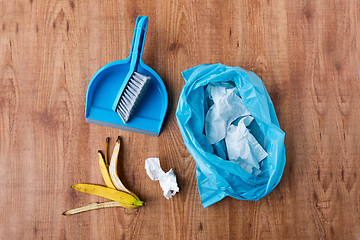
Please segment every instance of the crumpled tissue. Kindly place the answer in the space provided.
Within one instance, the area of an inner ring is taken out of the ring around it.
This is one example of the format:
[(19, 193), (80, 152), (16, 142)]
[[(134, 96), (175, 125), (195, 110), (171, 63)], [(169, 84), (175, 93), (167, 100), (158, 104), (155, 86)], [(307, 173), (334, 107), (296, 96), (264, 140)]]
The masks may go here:
[[(241, 168), (251, 174), (257, 175), (260, 174), (260, 162), (267, 157), (267, 153), (258, 142), (247, 127), (250, 125), (254, 118), (250, 115), (238, 93), (238, 89), (230, 83), (226, 82), (224, 83), (215, 83), (209, 84), (206, 90), (206, 94), (213, 103), (208, 110), (205, 117), (205, 135), (214, 148), (216, 154), (224, 159), (226, 159), (239, 164)], [(224, 150), (224, 145), (223, 138), (225, 141), (226, 148)]]
[(163, 190), (165, 198), (169, 199), (173, 196), (178, 192), (179, 192), (179, 188), (177, 184), (176, 177), (176, 176), (171, 168), (166, 174), (161, 168), (159, 158), (148, 158), (145, 162), (145, 168), (147, 173), (151, 180), (155, 181), (159, 181), (160, 185)]
[(246, 108), (241, 97), (234, 92), (239, 91), (234, 87), (230, 83), (219, 83), (209, 84), (206, 90), (206, 93), (211, 100), (213, 101), (213, 105), (208, 109), (205, 119), (205, 133), (211, 145), (218, 142), (225, 138), (227, 129), (230, 124), (238, 118), (242, 116), (246, 116), (250, 114)]

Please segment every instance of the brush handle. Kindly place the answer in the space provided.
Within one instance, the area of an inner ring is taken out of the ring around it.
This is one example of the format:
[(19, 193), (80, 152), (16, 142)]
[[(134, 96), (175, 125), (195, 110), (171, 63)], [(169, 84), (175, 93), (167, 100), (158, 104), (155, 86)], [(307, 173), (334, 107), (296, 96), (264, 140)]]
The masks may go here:
[(112, 107), (112, 110), (116, 112), (117, 106), (120, 100), (121, 96), (129, 81), (134, 72), (138, 72), (138, 65), (141, 59), (143, 50), (148, 22), (148, 17), (144, 16), (140, 16), (138, 17), (137, 17), (135, 26), (131, 49), (129, 57), (130, 59), (130, 63), (129, 70), (121, 85), (118, 93)]
[(136, 70), (138, 62), (139, 62), (142, 56), (145, 41), (146, 33), (148, 22), (148, 17), (146, 16), (139, 16), (137, 18), (135, 26), (133, 39), (130, 53), (131, 59), (130, 65), (132, 69)]

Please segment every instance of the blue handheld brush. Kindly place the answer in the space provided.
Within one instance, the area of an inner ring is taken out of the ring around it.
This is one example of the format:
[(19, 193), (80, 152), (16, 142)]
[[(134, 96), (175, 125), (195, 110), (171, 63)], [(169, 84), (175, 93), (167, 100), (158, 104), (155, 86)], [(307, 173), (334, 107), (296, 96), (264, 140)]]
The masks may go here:
[(134, 113), (136, 108), (144, 94), (150, 81), (150, 77), (144, 75), (136, 72), (139, 61), (141, 57), (144, 44), (147, 25), (148, 21), (147, 17), (139, 17), (139, 19), (136, 23), (134, 33), (134, 43), (131, 50), (130, 55), (131, 60), (129, 72), (123, 82), (121, 86), (118, 94), (114, 102), (113, 106), (113, 110), (117, 112), (121, 118), (124, 123), (128, 122)]
[[(141, 74), (135, 71), (128, 81), (122, 93), (120, 93), (121, 96), (116, 108), (116, 111), (119, 115), (125, 124), (128, 121), (134, 113), (137, 106), (141, 100), (145, 92), (150, 81), (150, 77)], [(122, 83), (125, 84), (126, 82)]]

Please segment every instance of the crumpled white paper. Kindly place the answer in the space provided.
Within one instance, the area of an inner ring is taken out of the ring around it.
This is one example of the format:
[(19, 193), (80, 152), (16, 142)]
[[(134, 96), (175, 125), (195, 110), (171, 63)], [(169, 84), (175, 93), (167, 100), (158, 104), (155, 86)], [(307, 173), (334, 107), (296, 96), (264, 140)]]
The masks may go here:
[(148, 158), (145, 162), (145, 168), (147, 173), (151, 180), (155, 181), (159, 181), (160, 185), (163, 190), (165, 198), (169, 199), (176, 194), (179, 190), (176, 179), (176, 175), (174, 174), (172, 169), (165, 173), (161, 168), (159, 158)]
[(267, 153), (257, 141), (253, 135), (252, 135), (247, 127), (254, 118), (250, 116), (246, 116), (240, 120), (237, 126), (232, 124), (229, 126), (225, 140), (228, 154), (230, 161), (234, 162), (239, 163), (242, 168), (249, 173), (253, 173), (257, 176), (258, 171), (253, 172), (253, 168), (260, 169), (259, 162), (267, 157)]
[(267, 153), (257, 141), (247, 128), (253, 120), (254, 118), (250, 115), (238, 93), (238, 89), (229, 83), (218, 83), (214, 84), (209, 84), (206, 91), (209, 98), (213, 100), (214, 104), (209, 109), (205, 117), (205, 133), (207, 138), (211, 144), (217, 144), (223, 139), (225, 139), (227, 155), (229, 160), (237, 163), (246, 171), (251, 174), (258, 175), (260, 172), (260, 162), (267, 157)]
[(215, 84), (209, 84), (206, 90), (209, 98), (213, 100), (214, 104), (208, 109), (205, 119), (205, 133), (211, 145), (218, 142), (225, 138), (227, 129), (230, 124), (238, 118), (242, 116), (250, 115), (244, 104), (242, 99), (234, 92), (238, 90), (229, 83), (219, 83)]

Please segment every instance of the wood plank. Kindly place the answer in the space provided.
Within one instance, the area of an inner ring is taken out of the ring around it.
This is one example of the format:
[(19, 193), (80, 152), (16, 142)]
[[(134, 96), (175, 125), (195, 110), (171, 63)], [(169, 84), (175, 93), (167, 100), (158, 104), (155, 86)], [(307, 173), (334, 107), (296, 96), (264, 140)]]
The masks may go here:
[[(125, 0), (101, 1), (50, 0), (42, 1), (19, 1), (0, 1), (0, 188), (0, 231), (1, 239), (118, 239), (317, 239), (357, 239), (360, 235), (359, 160), (359, 138), (360, 101), (358, 95), (360, 84), (360, 1), (309, 1), (244, 1), (130, 1)], [(283, 178), (274, 192), (257, 202), (240, 201), (228, 198), (206, 209), (202, 207), (197, 188), (195, 162), (184, 145), (175, 117), (176, 106), (184, 83), (180, 72), (198, 64), (219, 62), (253, 71), (263, 80), (272, 99), (282, 128), (286, 134), (285, 140), (287, 161)], [(92, 75), (105, 63), (128, 57), (135, 22), (138, 15), (150, 16), (143, 60), (162, 77), (169, 95), (169, 107), (162, 134), (157, 138), (85, 123), (84, 112), (87, 86)], [(103, 199), (73, 191), (71, 185), (82, 182), (103, 184), (97, 161), (97, 150), (104, 149), (105, 137), (111, 136), (111, 150), (118, 135), (122, 137), (120, 173), (126, 185), (148, 203), (146, 207), (135, 210), (107, 209), (66, 217), (60, 214), (65, 210)], [(173, 168), (178, 178), (180, 192), (171, 200), (164, 199), (159, 184), (148, 179), (143, 162), (149, 157), (160, 157), (162, 167), (166, 170)]]

